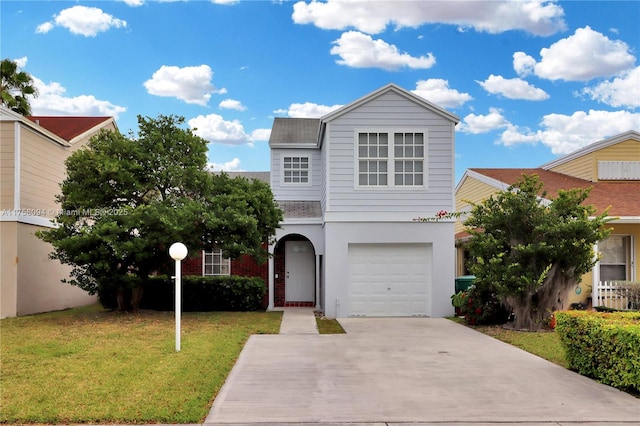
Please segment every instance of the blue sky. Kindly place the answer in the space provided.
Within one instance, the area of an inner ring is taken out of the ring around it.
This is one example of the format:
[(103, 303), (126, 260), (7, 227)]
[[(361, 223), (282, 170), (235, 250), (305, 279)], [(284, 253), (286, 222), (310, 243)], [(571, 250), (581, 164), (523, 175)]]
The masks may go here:
[(1, 1), (0, 54), (15, 61), (35, 78), (41, 96), (31, 102), (35, 115), (113, 115), (122, 133), (137, 130), (136, 116), (179, 115), (209, 142), (209, 161), (214, 169), (264, 171), (269, 169), (268, 135), (274, 117), (319, 117), (392, 81), (461, 117), (456, 132), (456, 179), (469, 167), (535, 167), (588, 144), (631, 129), (640, 131), (640, 2), (632, 1), (322, 1), (142, 1)]

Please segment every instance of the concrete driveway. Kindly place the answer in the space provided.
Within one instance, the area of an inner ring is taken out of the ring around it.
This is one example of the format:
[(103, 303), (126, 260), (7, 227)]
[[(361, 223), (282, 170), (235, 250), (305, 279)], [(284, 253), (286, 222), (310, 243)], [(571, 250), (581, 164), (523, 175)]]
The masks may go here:
[(445, 319), (413, 318), (365, 319), (340, 319), (348, 335), (260, 335), (251, 337), (217, 398), (205, 423), (401, 423), (479, 424), (496, 422), (530, 424), (548, 422), (565, 425), (580, 422), (595, 424), (640, 424), (640, 400), (581, 376), (526, 352)]

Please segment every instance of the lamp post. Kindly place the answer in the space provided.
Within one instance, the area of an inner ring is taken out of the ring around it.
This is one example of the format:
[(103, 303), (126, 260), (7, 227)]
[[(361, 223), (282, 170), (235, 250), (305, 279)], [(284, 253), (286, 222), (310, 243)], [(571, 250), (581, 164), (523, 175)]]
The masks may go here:
[(180, 351), (180, 327), (181, 311), (181, 262), (187, 255), (188, 251), (186, 246), (182, 243), (177, 242), (177, 243), (172, 244), (169, 250), (170, 257), (175, 261), (175, 323), (176, 329), (175, 333), (176, 347), (176, 352)]

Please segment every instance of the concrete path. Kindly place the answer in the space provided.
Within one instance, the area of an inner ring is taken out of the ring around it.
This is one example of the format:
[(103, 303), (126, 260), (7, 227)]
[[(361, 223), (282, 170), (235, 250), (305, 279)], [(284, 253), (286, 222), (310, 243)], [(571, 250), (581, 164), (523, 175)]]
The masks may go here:
[(258, 335), (250, 338), (215, 402), (204, 424), (315, 424), (338, 424), (342, 423), (376, 425), (411, 423), (413, 425), (482, 424), (555, 425), (575, 425), (586, 421), (591, 425), (640, 425), (640, 400), (581, 376), (507, 344), (445, 319), (413, 318), (367, 319), (340, 319), (347, 335)]
[(293, 334), (319, 334), (318, 331), (314, 312), (314, 308), (283, 308), (283, 316), (279, 333), (288, 335)]

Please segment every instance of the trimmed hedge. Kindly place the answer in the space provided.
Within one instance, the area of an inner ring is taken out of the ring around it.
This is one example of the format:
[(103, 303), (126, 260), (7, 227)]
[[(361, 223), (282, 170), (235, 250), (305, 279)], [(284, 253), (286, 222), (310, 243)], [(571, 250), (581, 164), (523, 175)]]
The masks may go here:
[(640, 389), (640, 312), (627, 312), (605, 313), (581, 311), (563, 311), (555, 313), (556, 323), (556, 330), (564, 347), (569, 368), (581, 374), (622, 390), (638, 393)]
[[(217, 311), (251, 311), (264, 309), (262, 302), (266, 291), (265, 283), (261, 278), (255, 277), (226, 276), (182, 276), (182, 310), (194, 312)], [(175, 285), (173, 280), (166, 276), (149, 277), (146, 282), (142, 283), (142, 297), (138, 306), (142, 309), (146, 309), (162, 311), (173, 311), (175, 307)], [(114, 289), (109, 288), (102, 291), (99, 295), (99, 301), (106, 309), (113, 309), (117, 308), (116, 293)]]

